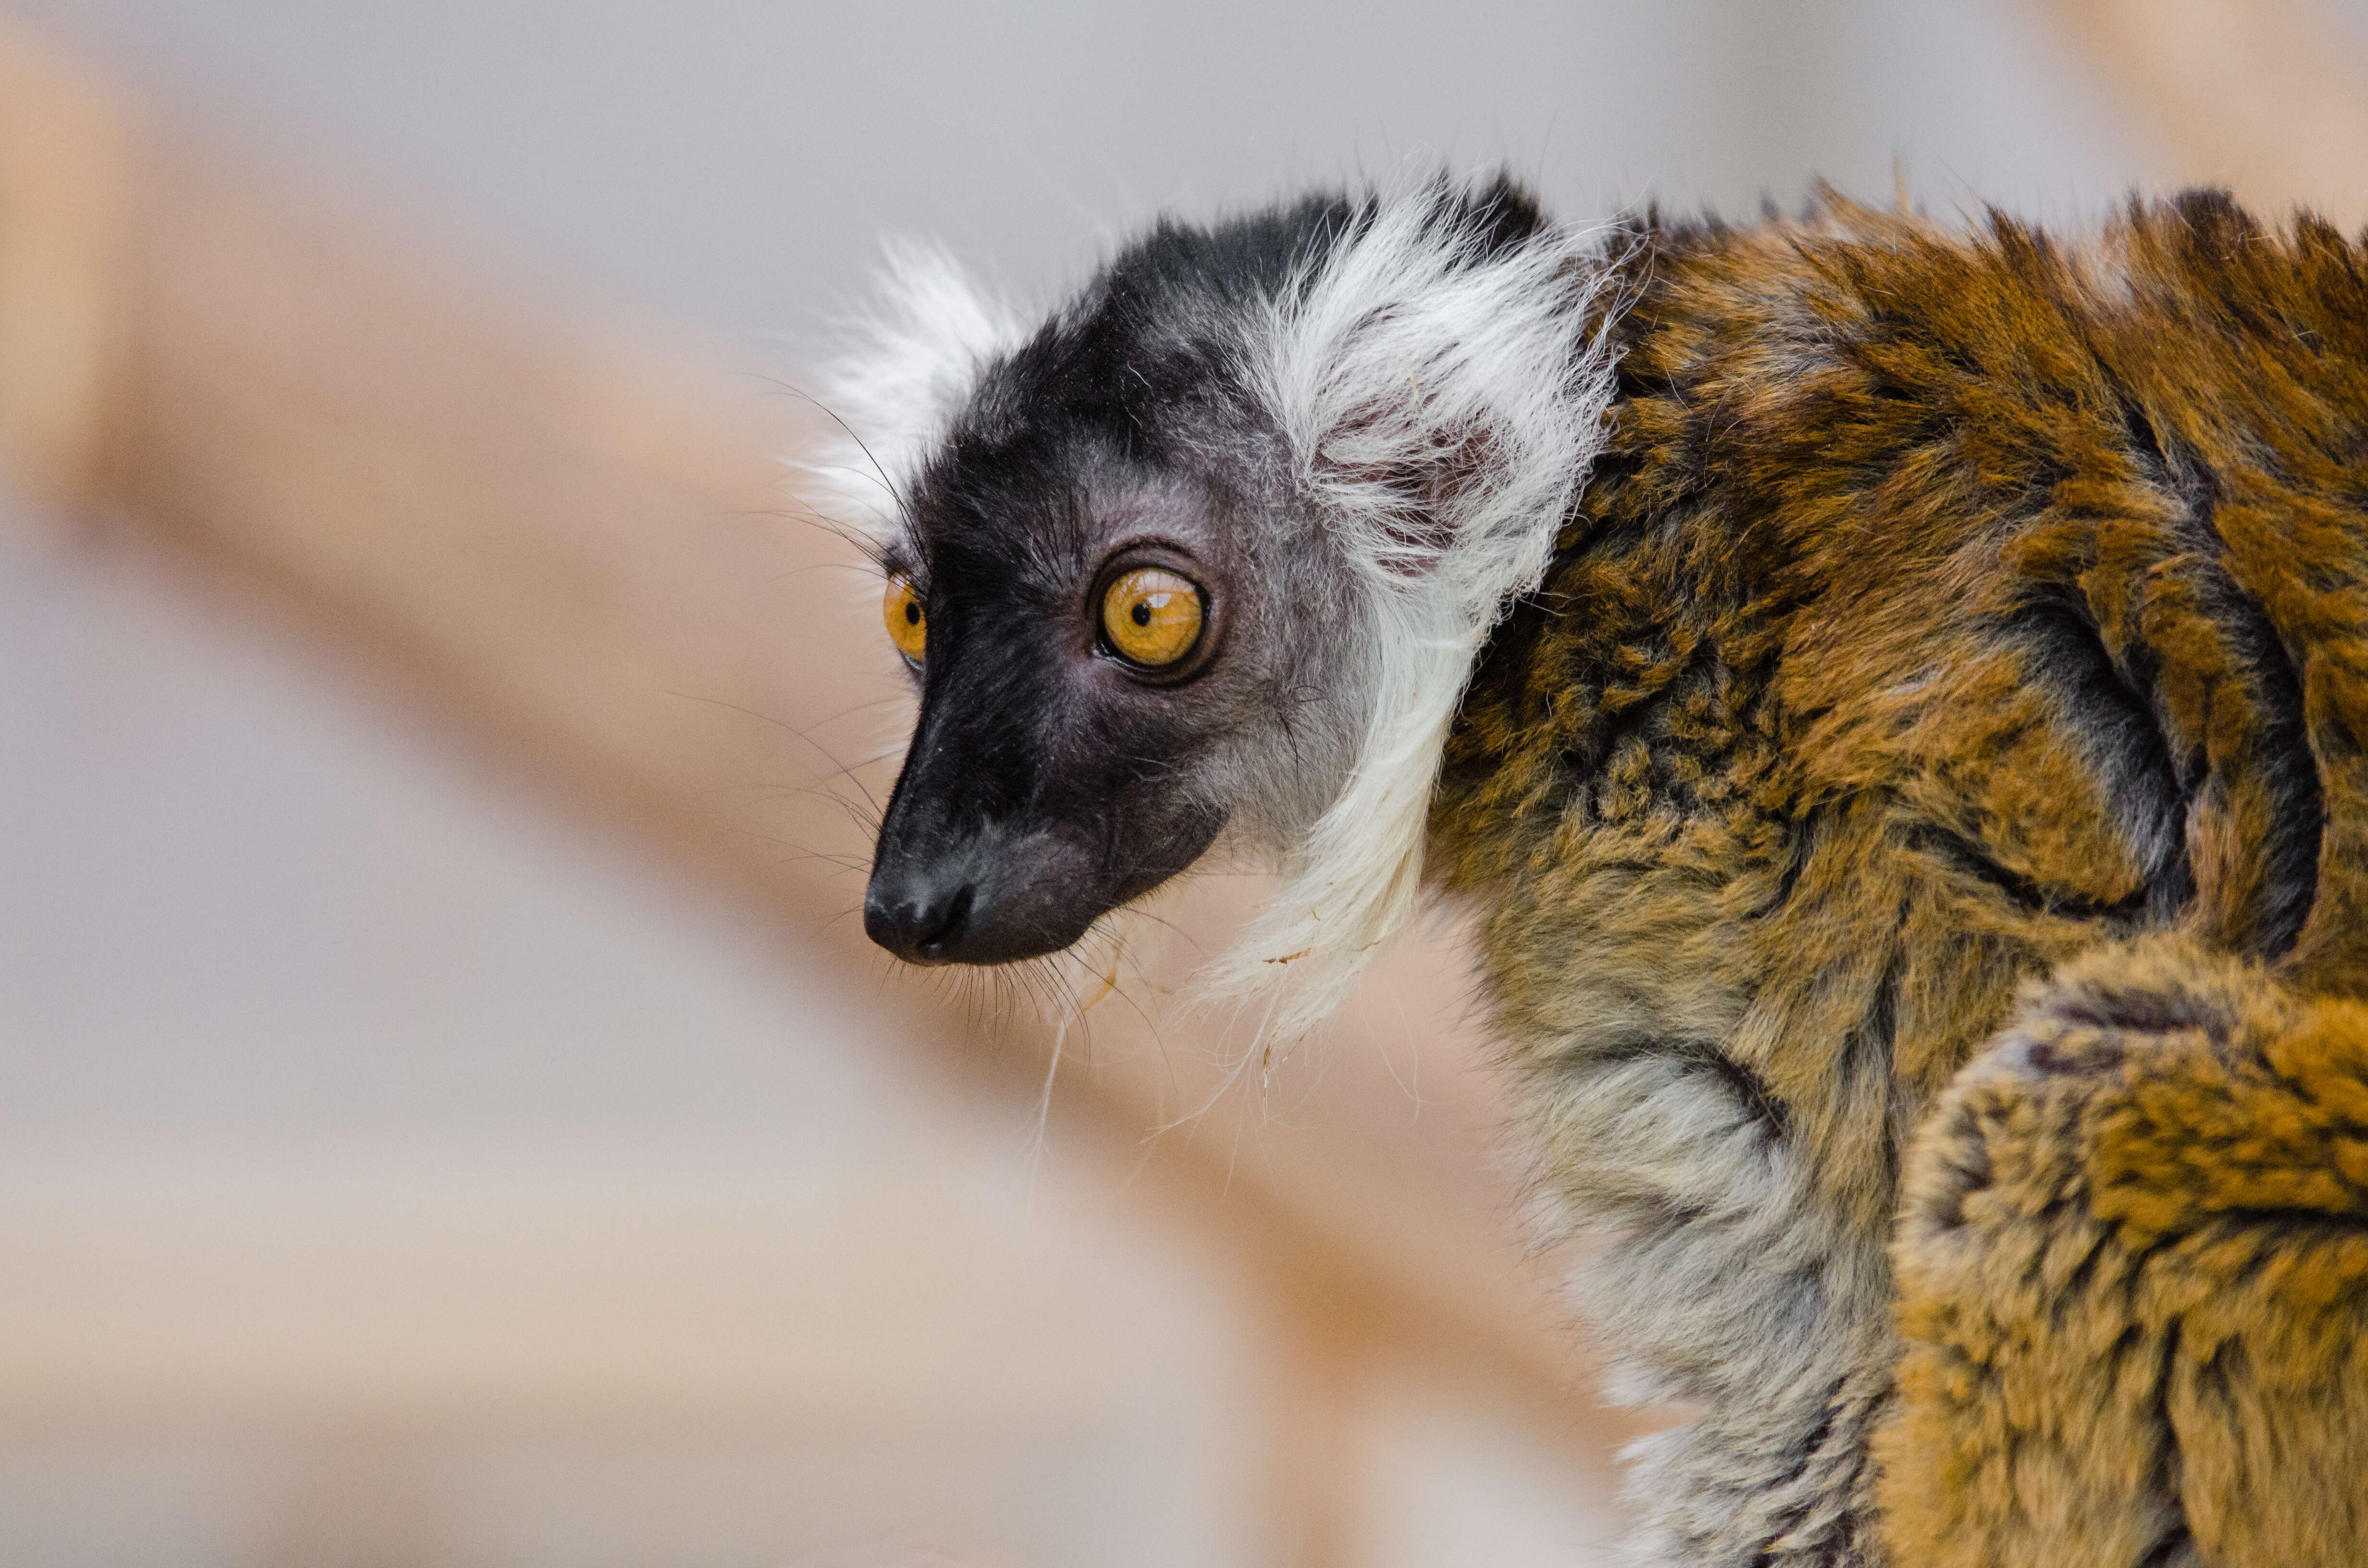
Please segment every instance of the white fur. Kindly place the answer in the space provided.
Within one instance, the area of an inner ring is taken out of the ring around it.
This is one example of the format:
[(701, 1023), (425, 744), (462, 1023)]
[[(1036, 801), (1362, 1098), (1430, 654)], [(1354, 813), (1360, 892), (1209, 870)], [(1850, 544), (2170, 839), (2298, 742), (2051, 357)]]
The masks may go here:
[(1286, 860), (1277, 897), (1202, 978), (1212, 994), (1237, 996), (1281, 986), (1268, 1038), (1294, 1040), (1340, 1004), (1375, 949), (1417, 907), (1427, 814), (1450, 724), (1479, 648), (1513, 597), (1536, 586), (1604, 435), (1612, 355), (1588, 324), (1608, 268), (1582, 244), (1555, 232), (1480, 262), (1475, 239), (1427, 191), (1394, 199), (1314, 266), (1312, 278), (1277, 298), (1250, 344), (1257, 381), (1289, 444), (1294, 480), (1337, 539), (1361, 602), (1370, 653), (1366, 729), (1349, 783)]
[(975, 390), (986, 367), (1024, 342), (1028, 325), (1010, 305), (985, 290), (947, 253), (932, 244), (890, 243), (873, 308), (851, 323), (846, 349), (825, 367), (820, 402), (837, 434), (822, 442), (814, 459), (795, 464), (808, 476), (808, 489), (877, 541), (885, 542), (902, 528), (905, 500), (919, 467)]

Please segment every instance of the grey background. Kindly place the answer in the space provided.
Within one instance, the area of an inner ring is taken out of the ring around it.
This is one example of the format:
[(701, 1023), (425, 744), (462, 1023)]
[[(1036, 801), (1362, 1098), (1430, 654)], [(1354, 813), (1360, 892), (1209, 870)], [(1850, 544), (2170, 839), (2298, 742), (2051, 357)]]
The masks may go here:
[(1765, 195), (1791, 206), (1820, 173), (1851, 194), (1887, 199), (1896, 162), (1936, 210), (1996, 200), (2036, 215), (2070, 220), (2162, 174), (2105, 113), (2032, 7), (1960, 0), (1512, 0), (1160, 4), (855, 5), (435, 0), (358, 5), (286, 0), (30, 0), (28, 14), (58, 21), (148, 74), (247, 108), (258, 125), (307, 127), (461, 209), (487, 228), (726, 331), (805, 333), (860, 286), (879, 233), (928, 234), (1027, 294), (1074, 274), (1109, 237), (1157, 210), (1206, 214), (1318, 181), (1501, 162), (1533, 180), (1564, 214), (1596, 214), (1646, 197), (1749, 214)]

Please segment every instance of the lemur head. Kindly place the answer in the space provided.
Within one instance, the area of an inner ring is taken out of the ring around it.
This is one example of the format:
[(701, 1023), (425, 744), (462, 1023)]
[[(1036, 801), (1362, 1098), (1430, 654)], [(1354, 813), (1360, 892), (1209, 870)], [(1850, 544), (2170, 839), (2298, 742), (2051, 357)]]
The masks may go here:
[[(1304, 1014), (1320, 1013), (1417, 897), (1425, 810), (1445, 733), (1474, 652), (1509, 597), (1535, 585), (1600, 437), (1609, 377), (1594, 304), (1601, 267), (1502, 179), (1468, 189), (1440, 181), (1395, 199), (1320, 197), (1204, 229), (1163, 222), (1041, 323), (1023, 324), (931, 255), (900, 256), (869, 347), (841, 365), (832, 401), (882, 483), (871, 495), (889, 632), (920, 693), (919, 721), (881, 828), (864, 918), (875, 942), (917, 963), (998, 963), (1053, 951), (1194, 862), (1221, 837), (1275, 856), (1284, 889), (1214, 978), (1224, 989), (1306, 976)], [(839, 483), (837, 499), (860, 506), (862, 487)]]

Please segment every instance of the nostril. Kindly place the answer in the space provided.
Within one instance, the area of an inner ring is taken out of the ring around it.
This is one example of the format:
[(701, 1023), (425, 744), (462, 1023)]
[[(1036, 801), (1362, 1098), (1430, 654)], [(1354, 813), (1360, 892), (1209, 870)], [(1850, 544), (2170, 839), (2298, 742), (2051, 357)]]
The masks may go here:
[(950, 899), (934, 910), (916, 909), (913, 928), (916, 950), (921, 955), (933, 958), (942, 956), (946, 945), (957, 935), (968, 917), (974, 901), (974, 884), (965, 884)]

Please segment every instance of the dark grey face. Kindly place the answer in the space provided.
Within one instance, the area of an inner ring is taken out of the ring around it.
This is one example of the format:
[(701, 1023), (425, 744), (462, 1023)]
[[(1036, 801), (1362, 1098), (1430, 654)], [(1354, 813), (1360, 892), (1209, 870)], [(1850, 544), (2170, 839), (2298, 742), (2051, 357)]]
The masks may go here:
[[(925, 633), (919, 722), (884, 818), (865, 905), (866, 932), (898, 957), (926, 964), (1007, 962), (1067, 947), (1098, 917), (1189, 867), (1230, 823), (1269, 826), (1294, 790), (1319, 787), (1338, 744), (1315, 693), (1334, 680), (1340, 631), (1287, 592), (1323, 576), (1319, 544), (1281, 495), (1275, 443), (1241, 381), (1240, 333), (1302, 261), (1351, 217), (1344, 203), (1317, 201), (1212, 231), (1164, 228), (1126, 254), (1030, 341), (986, 371), (949, 436), (910, 486), (902, 536), (885, 551), (893, 613)], [(899, 580), (916, 602), (896, 608)]]
[(1228, 657), (1260, 641), (1257, 607), (1235, 602), (1239, 563), (1216, 497), (1184, 485), (1137, 482), (1001, 498), (1001, 506), (1028, 512), (1023, 549), (1000, 529), (950, 527), (926, 536), (926, 560), (905, 567), (927, 629), (920, 721), (883, 823), (864, 913), (872, 939), (911, 962), (996, 963), (1056, 950), (1076, 940), (1096, 917), (1190, 866), (1210, 845), (1229, 814), (1208, 767), (1246, 701), (1258, 658)]

